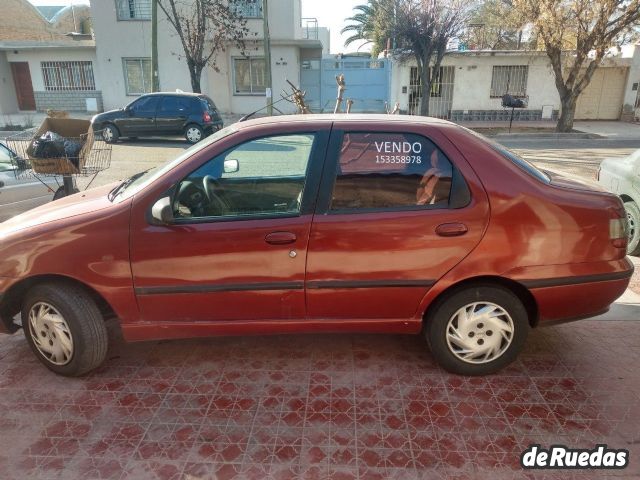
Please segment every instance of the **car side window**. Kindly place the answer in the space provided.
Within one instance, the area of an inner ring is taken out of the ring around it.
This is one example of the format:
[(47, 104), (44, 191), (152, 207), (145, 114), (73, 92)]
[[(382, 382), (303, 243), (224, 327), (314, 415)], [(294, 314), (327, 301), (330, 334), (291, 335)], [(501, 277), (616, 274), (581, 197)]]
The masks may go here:
[(135, 113), (155, 113), (157, 107), (161, 97), (155, 96), (150, 96), (148, 97), (144, 97), (140, 99), (134, 103), (132, 108)]
[(423, 136), (405, 133), (359, 132), (344, 134), (338, 162), (330, 209), (331, 211), (352, 210), (369, 210), (413, 208), (448, 208), (453, 176), (453, 167), (442, 151), (432, 142)]
[(178, 97), (168, 96), (164, 97), (160, 105), (160, 111), (163, 112), (173, 112), (178, 110)]
[(12, 156), (9, 150), (0, 144), (0, 171), (4, 171), (13, 170)]
[(291, 134), (265, 137), (248, 141), (233, 148), (215, 157), (190, 174), (178, 184), (174, 197), (173, 208), (175, 217), (179, 219), (192, 219), (212, 217), (246, 217), (299, 214), (309, 164), (315, 138), (315, 134)]

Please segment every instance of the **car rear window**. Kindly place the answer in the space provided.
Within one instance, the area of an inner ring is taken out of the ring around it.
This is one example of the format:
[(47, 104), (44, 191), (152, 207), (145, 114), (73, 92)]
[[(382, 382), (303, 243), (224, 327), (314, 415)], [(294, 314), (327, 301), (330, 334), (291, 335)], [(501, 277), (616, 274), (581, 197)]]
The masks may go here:
[(202, 99), (207, 105), (210, 111), (214, 111), (218, 109), (217, 108), (214, 102), (211, 98), (207, 96), (203, 96)]

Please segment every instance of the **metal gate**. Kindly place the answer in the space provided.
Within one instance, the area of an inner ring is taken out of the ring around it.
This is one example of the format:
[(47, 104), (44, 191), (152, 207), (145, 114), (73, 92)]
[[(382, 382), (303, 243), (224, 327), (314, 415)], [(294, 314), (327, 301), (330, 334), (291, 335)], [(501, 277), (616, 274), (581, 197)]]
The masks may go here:
[[(433, 67), (430, 67), (431, 75), (433, 79), (430, 90), (429, 109), (429, 116), (445, 119), (450, 119), (451, 115), (455, 71), (455, 67), (451, 66), (441, 66), (434, 78)], [(422, 95), (421, 80), (419, 76), (417, 67), (411, 67), (410, 74), (409, 107), (409, 114), (417, 116), (420, 112), (420, 106)]]
[(341, 58), (334, 58), (318, 60), (307, 60), (302, 62), (301, 79), (301, 88), (306, 91), (306, 99), (313, 113), (321, 113), (332, 112), (335, 106), (337, 93), (337, 86), (335, 77), (340, 74), (344, 74), (346, 85), (344, 96), (343, 109), (346, 109), (346, 99), (354, 100), (351, 111), (355, 113), (385, 113), (385, 104), (389, 98), (391, 67), (389, 59), (373, 59), (365, 57)]

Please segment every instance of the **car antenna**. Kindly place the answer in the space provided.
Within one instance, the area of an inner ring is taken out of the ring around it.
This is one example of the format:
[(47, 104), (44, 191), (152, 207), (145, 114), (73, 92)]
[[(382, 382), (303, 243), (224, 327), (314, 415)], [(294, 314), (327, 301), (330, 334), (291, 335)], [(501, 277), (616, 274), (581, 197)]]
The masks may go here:
[(286, 96), (284, 96), (280, 99), (270, 104), (266, 105), (255, 111), (245, 115), (238, 120), (238, 122), (242, 122), (247, 120), (251, 118), (252, 116), (261, 111), (282, 101), (287, 99), (293, 95), (293, 93)]

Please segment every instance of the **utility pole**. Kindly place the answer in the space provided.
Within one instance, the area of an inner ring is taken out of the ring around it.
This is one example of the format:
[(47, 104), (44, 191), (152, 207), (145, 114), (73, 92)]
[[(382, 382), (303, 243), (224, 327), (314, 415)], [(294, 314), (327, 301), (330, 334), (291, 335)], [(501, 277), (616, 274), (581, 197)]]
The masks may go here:
[(151, 12), (152, 34), (151, 71), (152, 69), (152, 79), (151, 92), (157, 92), (160, 90), (159, 83), (158, 60), (158, 47), (157, 43), (158, 39), (158, 9), (157, 0), (151, 0)]
[(265, 69), (266, 81), (266, 92), (267, 114), (269, 116), (273, 115), (273, 107), (272, 107), (273, 91), (271, 65), (271, 59), (270, 38), (268, 18), (268, 0), (263, 0), (263, 23), (264, 37), (263, 41), (264, 45)]

